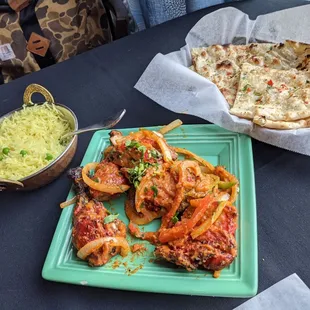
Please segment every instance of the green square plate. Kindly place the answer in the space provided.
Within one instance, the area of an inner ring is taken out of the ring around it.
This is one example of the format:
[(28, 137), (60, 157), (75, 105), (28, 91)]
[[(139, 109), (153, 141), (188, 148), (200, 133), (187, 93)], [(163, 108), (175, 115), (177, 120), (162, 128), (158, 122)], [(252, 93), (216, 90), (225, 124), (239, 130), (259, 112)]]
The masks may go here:
[[(71, 223), (73, 204), (63, 210), (43, 268), (42, 275), (44, 279), (75, 284), (118, 289), (176, 294), (231, 297), (250, 297), (256, 294), (258, 277), (257, 250), (256, 203), (251, 139), (247, 136), (228, 131), (214, 125), (185, 125), (169, 133), (165, 137), (169, 144), (190, 150), (209, 161), (214, 165), (223, 165), (240, 180), (240, 194), (236, 204), (239, 214), (238, 227), (236, 234), (238, 245), (238, 256), (230, 266), (222, 271), (221, 276), (217, 279), (213, 278), (211, 273), (203, 270), (188, 272), (171, 264), (154, 262), (153, 251), (153, 246), (144, 241), (136, 240), (128, 235), (129, 243), (145, 243), (148, 251), (140, 255), (132, 254), (123, 259), (119, 256), (115, 257), (106, 266), (93, 268), (89, 267), (86, 262), (79, 260), (71, 243)], [(81, 165), (91, 162), (100, 161), (102, 150), (109, 145), (109, 131), (98, 131), (93, 136)], [(109, 209), (120, 214), (120, 218), (127, 224), (128, 220), (124, 211), (124, 197), (105, 204)], [(159, 226), (160, 221), (157, 220), (145, 226), (145, 231), (155, 231)], [(137, 129), (125, 129), (120, 131), (125, 135)], [(70, 191), (68, 200), (75, 194)], [(158, 130), (158, 127), (151, 127), (152, 130)]]

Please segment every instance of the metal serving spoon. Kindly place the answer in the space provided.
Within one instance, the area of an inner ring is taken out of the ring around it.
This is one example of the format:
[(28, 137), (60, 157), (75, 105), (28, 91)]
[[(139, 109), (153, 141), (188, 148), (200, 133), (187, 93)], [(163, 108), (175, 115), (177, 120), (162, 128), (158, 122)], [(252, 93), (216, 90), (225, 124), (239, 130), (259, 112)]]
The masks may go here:
[(100, 123), (94, 124), (72, 132), (66, 134), (61, 137), (60, 140), (61, 141), (70, 136), (77, 135), (86, 132), (104, 129), (108, 129), (113, 127), (122, 119), (126, 112), (126, 109), (120, 110), (117, 114), (112, 117), (110, 117), (102, 122)]

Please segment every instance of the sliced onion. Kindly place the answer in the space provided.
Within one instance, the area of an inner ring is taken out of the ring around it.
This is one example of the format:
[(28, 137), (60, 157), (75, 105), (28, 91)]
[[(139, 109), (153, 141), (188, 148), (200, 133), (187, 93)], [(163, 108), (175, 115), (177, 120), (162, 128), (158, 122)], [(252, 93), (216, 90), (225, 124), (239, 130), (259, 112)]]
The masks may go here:
[(77, 201), (77, 196), (74, 196), (74, 197), (64, 202), (63, 201), (60, 205), (60, 209), (61, 207), (62, 209), (68, 206), (69, 206)]
[[(231, 197), (229, 193), (225, 192), (221, 192), (217, 195), (216, 196), (214, 200), (219, 202), (223, 202), (230, 201), (230, 197)], [(198, 205), (198, 200), (200, 199), (192, 199), (190, 202), (192, 207), (197, 207)]]
[(236, 184), (231, 187), (231, 192), (230, 199), (229, 199), (231, 203), (234, 203), (237, 198), (238, 193), (239, 189), (239, 183), (236, 177), (227, 171), (224, 167), (218, 166), (215, 169), (215, 174), (219, 175), (221, 179), (221, 180), (226, 181), (233, 182)]
[(158, 137), (163, 138), (163, 136), (160, 132), (154, 131), (151, 132), (155, 133)]
[[(143, 212), (142, 208), (141, 210), (141, 205), (143, 202), (145, 198), (144, 189), (145, 191), (146, 186), (150, 181), (154, 172), (154, 170), (153, 168), (149, 168), (146, 173), (142, 178), (136, 190), (135, 197), (135, 208), (137, 211), (138, 212)], [(163, 166), (159, 166), (156, 172), (159, 173), (162, 171), (163, 171)]]
[[(137, 211), (135, 201), (136, 201), (134, 189), (132, 187), (128, 193), (127, 198), (125, 202), (125, 211), (128, 218), (135, 224), (140, 225), (144, 225), (149, 223), (155, 219), (160, 217), (167, 212), (165, 209), (161, 209), (157, 212), (149, 210), (146, 208), (138, 209), (141, 211)], [(144, 200), (141, 200), (141, 204), (142, 202)]]
[(173, 169), (179, 174), (179, 180), (176, 186), (177, 190), (176, 189), (176, 194), (172, 205), (170, 209), (167, 214), (163, 217), (161, 228), (165, 228), (168, 224), (177, 211), (184, 197), (184, 194), (185, 188), (188, 184), (187, 180), (186, 179), (186, 170), (188, 169), (192, 169), (197, 177), (201, 177), (201, 172), (200, 168), (198, 164), (192, 161), (186, 160), (188, 161), (180, 161), (175, 163), (172, 168)]
[(159, 132), (160, 133), (163, 135), (182, 125), (183, 124), (181, 120), (179, 119), (176, 120), (165, 126), (160, 129)]
[(196, 162), (188, 160), (183, 160), (179, 166), (180, 168), (179, 181), (183, 182), (182, 183), (182, 186), (186, 187), (191, 185), (191, 183), (187, 181), (186, 175), (187, 169), (191, 169), (194, 173), (196, 177), (201, 178), (202, 174), (199, 166)]
[(143, 225), (147, 224), (151, 222), (155, 219), (161, 217), (165, 212), (165, 211), (161, 209), (159, 212), (156, 212), (148, 210), (145, 207), (141, 213), (142, 216), (140, 216), (138, 212), (135, 210), (134, 205), (130, 204), (131, 203), (126, 203), (125, 206), (125, 211), (127, 216), (132, 223), (139, 225)]
[(213, 172), (215, 169), (215, 167), (210, 163), (202, 158), (191, 152), (185, 149), (176, 147), (172, 147), (172, 149), (176, 152), (180, 154), (182, 154), (191, 158), (192, 158), (204, 166), (208, 168), (209, 172)]
[(167, 214), (163, 216), (162, 220), (161, 229), (167, 227), (170, 221), (175, 214), (179, 207), (183, 199), (184, 195), (184, 187), (178, 183), (176, 186), (176, 193), (172, 204), (170, 209), (167, 213)]
[[(141, 205), (144, 200), (144, 190), (146, 186), (145, 186), (149, 181), (150, 179), (153, 172), (153, 170), (154, 169), (150, 169), (145, 173), (147, 174), (143, 176), (141, 181), (138, 186), (135, 193), (135, 208), (137, 212), (141, 212)], [(151, 172), (150, 174), (150, 170), (152, 171), (152, 174)]]
[(110, 139), (111, 143), (115, 146), (121, 141), (123, 141), (127, 138), (121, 135), (114, 135), (116, 136), (112, 136)]
[(126, 239), (122, 237), (104, 237), (91, 241), (85, 245), (78, 251), (77, 255), (80, 259), (84, 260), (92, 253), (100, 248), (107, 242), (110, 247), (121, 247), (121, 254), (123, 257), (127, 256), (130, 251), (130, 248)]
[(82, 170), (82, 177), (84, 182), (91, 188), (98, 191), (107, 193), (111, 194), (122, 193), (126, 191), (131, 187), (127, 185), (113, 185), (101, 183), (98, 183), (94, 181), (90, 178), (88, 176), (89, 170), (93, 170), (97, 167), (98, 163), (88, 163)]
[(206, 220), (199, 226), (195, 228), (191, 234), (191, 236), (194, 240), (195, 239), (206, 232), (220, 216), (225, 207), (228, 205), (228, 201), (223, 201), (219, 203), (219, 204), (215, 211), (214, 211), (212, 216)]
[(224, 201), (228, 201), (230, 199), (230, 195), (226, 192), (223, 193), (218, 196), (217, 200), (221, 202)]
[(158, 133), (154, 133), (153, 131), (142, 130), (141, 132), (146, 136), (150, 138), (156, 142), (161, 150), (162, 155), (165, 162), (170, 162), (172, 161), (172, 157), (171, 152), (169, 148), (163, 138), (158, 135), (162, 135)]
[(236, 201), (239, 190), (239, 187), (237, 183), (236, 185), (234, 185), (231, 189), (231, 191), (230, 202), (233, 203)]

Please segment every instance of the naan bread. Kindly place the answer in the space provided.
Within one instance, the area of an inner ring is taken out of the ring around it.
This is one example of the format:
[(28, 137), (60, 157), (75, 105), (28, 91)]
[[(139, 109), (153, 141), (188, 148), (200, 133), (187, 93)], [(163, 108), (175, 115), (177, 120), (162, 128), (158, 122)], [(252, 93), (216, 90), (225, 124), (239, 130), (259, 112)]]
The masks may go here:
[(301, 120), (288, 122), (286, 121), (274, 121), (263, 118), (257, 115), (257, 117), (255, 114), (253, 121), (255, 123), (261, 126), (262, 127), (270, 128), (271, 129), (279, 129), (286, 130), (290, 129), (309, 128), (310, 126), (310, 118), (305, 119)]
[(238, 91), (235, 102), (229, 113), (246, 118), (253, 119), (254, 115), (274, 121), (293, 121), (310, 117), (310, 72), (304, 71), (298, 71), (297, 69), (283, 70), (272, 69), (268, 68), (255, 66), (245, 63), (242, 66)]
[(231, 109), (229, 113), (242, 117), (252, 119), (256, 116), (256, 120), (263, 119), (273, 121), (294, 121), (310, 117), (310, 72), (304, 71), (299, 71), (295, 69), (285, 70), (279, 70), (255, 66), (248, 64), (243, 64), (240, 79), (238, 91), (234, 105)]
[[(262, 86), (257, 87), (257, 83), (259, 78), (256, 73), (262, 67), (255, 66), (245, 63), (241, 67), (241, 71), (238, 83), (238, 87), (236, 96), (234, 104), (230, 110), (230, 113), (239, 117), (248, 119), (252, 120), (254, 118), (255, 110), (255, 105), (265, 99), (265, 93), (261, 90), (266, 88), (267, 84)], [(265, 72), (264, 67), (261, 73)], [(256, 89), (259, 88), (260, 90)]]
[(230, 45), (224, 46), (216, 45), (204, 48), (195, 48), (191, 50), (193, 65), (196, 72), (212, 81), (213, 83), (217, 85), (229, 104), (232, 105), (235, 99), (240, 73), (240, 67), (238, 63), (238, 59), (245, 58), (247, 46), (242, 45), (238, 46)]
[[(201, 75), (207, 78), (216, 84), (226, 99), (230, 106), (232, 106), (236, 98), (239, 84), (241, 67), (243, 63), (247, 63), (259, 66), (282, 70), (288, 70), (295, 68), (302, 70), (310, 68), (310, 45), (306, 44), (298, 43), (291, 41), (287, 41), (284, 43), (277, 44), (269, 43), (254, 43), (247, 45), (214, 45), (202, 48), (195, 48), (191, 50), (193, 64), (195, 71)], [(252, 118), (250, 114), (243, 117)]]

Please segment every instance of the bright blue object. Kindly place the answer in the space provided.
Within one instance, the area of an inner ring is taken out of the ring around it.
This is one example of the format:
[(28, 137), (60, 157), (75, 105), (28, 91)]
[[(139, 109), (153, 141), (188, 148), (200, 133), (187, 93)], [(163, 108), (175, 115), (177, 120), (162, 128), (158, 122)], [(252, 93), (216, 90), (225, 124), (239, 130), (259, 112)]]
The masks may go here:
[(128, 2), (128, 6), (135, 21), (137, 30), (139, 31), (156, 25), (186, 14), (208, 7), (229, 2), (237, 1), (239, 0), (124, 0)]
[[(188, 0), (186, 1), (187, 7), (187, 13), (190, 13), (204, 8), (212, 6), (229, 2), (233, 2), (232, 1), (222, 0)], [(239, 0), (234, 0), (237, 1)]]
[[(141, 9), (140, 2), (139, 0), (124, 0), (125, 4), (127, 4), (127, 6), (130, 12), (131, 17), (133, 18), (136, 26), (135, 28), (136, 31), (140, 31), (146, 29), (146, 27), (144, 17)], [(134, 31), (130, 30), (133, 32), (136, 32)]]
[(177, 17), (185, 15), (187, 13), (186, 8), (186, 0), (140, 0), (140, 3), (142, 11), (147, 27), (151, 27)]

